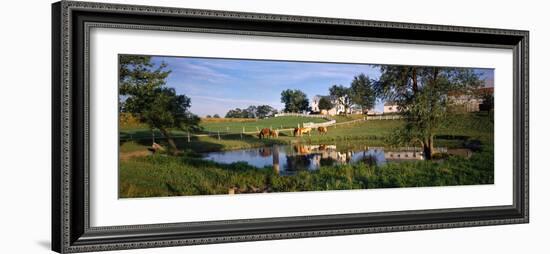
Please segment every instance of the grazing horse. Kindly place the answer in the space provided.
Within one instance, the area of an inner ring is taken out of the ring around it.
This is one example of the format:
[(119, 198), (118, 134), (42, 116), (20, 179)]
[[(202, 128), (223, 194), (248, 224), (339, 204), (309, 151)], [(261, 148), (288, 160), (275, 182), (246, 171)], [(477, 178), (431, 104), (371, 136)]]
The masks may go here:
[(311, 136), (311, 130), (313, 129), (309, 128), (301, 128), (301, 135), (305, 134), (309, 134), (307, 135)]
[(327, 134), (328, 130), (327, 127), (321, 126), (317, 128), (318, 133), (321, 134)]
[(303, 136), (301, 135), (305, 134), (311, 135), (311, 128), (295, 128), (294, 131), (294, 136)]
[(279, 135), (277, 130), (270, 130), (269, 135), (271, 136), (269, 137), (277, 138), (278, 136)]
[(268, 128), (265, 128), (261, 129), (261, 130), (258, 135), (259, 139), (265, 138), (269, 137), (271, 130)]

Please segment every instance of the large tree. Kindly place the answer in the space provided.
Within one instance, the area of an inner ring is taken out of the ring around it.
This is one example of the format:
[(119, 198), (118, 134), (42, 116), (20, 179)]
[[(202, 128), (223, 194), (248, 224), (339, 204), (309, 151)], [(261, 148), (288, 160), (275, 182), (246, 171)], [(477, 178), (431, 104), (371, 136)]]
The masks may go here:
[(289, 89), (282, 91), (281, 96), (281, 102), (285, 104), (284, 112), (288, 112), (297, 113), (308, 111), (310, 107), (309, 106), (309, 101), (305, 93), (300, 90), (294, 89), (295, 90)]
[(257, 106), (251, 105), (245, 109), (244, 110), (245, 118), (257, 118)]
[(360, 75), (354, 77), (353, 81), (351, 83), (350, 90), (350, 94), (352, 103), (360, 107), (363, 114), (365, 109), (366, 110), (373, 108), (375, 104), (376, 98), (376, 94), (374, 88), (374, 82), (367, 76), (361, 73)]
[(276, 114), (277, 112), (277, 110), (272, 107), (268, 105), (260, 105), (256, 107), (256, 116), (259, 118), (263, 118), (272, 116)]
[(277, 113), (277, 110), (272, 107), (268, 105), (262, 105), (256, 106), (252, 105), (244, 109), (237, 108), (229, 110), (226, 114), (225, 118), (262, 118), (270, 116), (272, 116)]
[(243, 110), (239, 108), (235, 108), (230, 110), (226, 113), (225, 118), (246, 118), (248, 115), (249, 114), (243, 113)]
[(191, 105), (191, 99), (184, 95), (178, 95), (173, 88), (166, 87), (166, 79), (170, 73), (165, 64), (155, 65), (149, 56), (141, 56), (121, 55), (119, 59), (119, 92), (122, 99), (123, 97), (123, 109), (140, 119), (140, 121), (148, 124), (151, 129), (157, 129), (164, 135), (168, 142), (172, 153), (177, 154), (178, 150), (171, 134), (170, 129), (174, 128), (191, 131), (199, 129), (199, 117), (188, 111)]
[(448, 109), (450, 105), (449, 94), (473, 94), (482, 84), (477, 74), (472, 69), (458, 68), (428, 67), (402, 66), (379, 66), (381, 73), (379, 80), (375, 84), (375, 90), (381, 99), (394, 102), (405, 119), (406, 125), (394, 133), (393, 140), (397, 143), (420, 143), (423, 148), (424, 158), (431, 159), (434, 152), (434, 136), (436, 131), (448, 118)]
[(344, 114), (346, 114), (347, 115), (349, 110), (353, 104), (352, 100), (351, 99), (352, 91), (350, 88), (342, 86), (343, 85), (333, 85), (333, 86), (329, 88), (329, 91), (330, 95), (334, 97), (338, 102), (338, 104), (343, 106), (344, 108)]
[(334, 106), (334, 105), (331, 101), (329, 97), (325, 96), (324, 96), (320, 98), (318, 104), (318, 108), (321, 110), (327, 110), (327, 111), (333, 108)]

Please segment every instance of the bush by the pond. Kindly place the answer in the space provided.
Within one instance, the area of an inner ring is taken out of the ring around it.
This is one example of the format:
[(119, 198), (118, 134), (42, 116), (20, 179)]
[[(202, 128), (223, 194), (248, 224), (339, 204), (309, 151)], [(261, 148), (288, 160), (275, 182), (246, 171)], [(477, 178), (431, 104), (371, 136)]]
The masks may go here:
[(120, 161), (120, 185), (119, 193), (120, 197), (147, 197), (192, 195), (227, 194), (230, 188), (236, 188), (242, 192), (252, 192), (249, 190), (265, 190), (271, 192), (285, 192), (385, 188), (489, 184), (493, 184), (494, 170), (493, 155), (492, 151), (484, 151), (473, 155), (469, 159), (458, 157), (450, 156), (443, 161), (423, 161), (396, 163), (391, 163), (381, 166), (372, 166), (365, 164), (344, 165), (325, 167), (313, 172), (299, 171), (294, 175), (288, 176), (280, 176), (270, 168), (258, 169), (245, 163), (221, 164), (203, 160), (199, 158), (159, 156), (151, 156), (139, 158), (131, 161)]

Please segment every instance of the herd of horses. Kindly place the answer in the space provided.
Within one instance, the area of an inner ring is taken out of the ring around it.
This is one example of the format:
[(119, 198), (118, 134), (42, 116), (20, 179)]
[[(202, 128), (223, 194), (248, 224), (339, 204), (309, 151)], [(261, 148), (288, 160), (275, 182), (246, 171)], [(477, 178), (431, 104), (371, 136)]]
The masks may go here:
[[(261, 129), (258, 135), (259, 139), (266, 138), (277, 138), (279, 134), (277, 130), (275, 130), (268, 128), (265, 128)], [(294, 128), (293, 133), (294, 136), (297, 137), (302, 136), (306, 134), (311, 137), (311, 134), (312, 128), (306, 127), (302, 128)], [(318, 132), (320, 135), (327, 134), (328, 132), (328, 128), (323, 126), (319, 126), (321, 127), (316, 128)]]

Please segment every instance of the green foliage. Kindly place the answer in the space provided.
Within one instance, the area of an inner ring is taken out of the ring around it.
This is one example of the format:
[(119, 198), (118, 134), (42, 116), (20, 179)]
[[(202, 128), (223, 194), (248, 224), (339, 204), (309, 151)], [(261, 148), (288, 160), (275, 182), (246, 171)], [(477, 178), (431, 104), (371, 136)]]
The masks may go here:
[(296, 89), (288, 89), (281, 92), (281, 102), (285, 104), (284, 112), (299, 113), (310, 110), (309, 105), (309, 101), (306, 94), (300, 90)]
[[(119, 89), (120, 97), (124, 99), (121, 110), (128, 112), (139, 118), (141, 122), (148, 124), (151, 129), (157, 128), (170, 140), (169, 128), (176, 128), (187, 131), (198, 130), (200, 118), (188, 111), (191, 105), (191, 100), (187, 96), (176, 94), (175, 89), (166, 87), (166, 79), (170, 73), (166, 68), (165, 64), (155, 67), (151, 61), (151, 57), (146, 56), (120, 55), (119, 60)], [(170, 143), (173, 150), (178, 151), (172, 140)]]
[(436, 129), (446, 121), (450, 111), (448, 109), (450, 105), (449, 95), (454, 94), (473, 94), (482, 84), (478, 76), (471, 69), (461, 68), (426, 67), (404, 66), (379, 66), (382, 73), (379, 79), (375, 84), (375, 90), (381, 99), (390, 100), (397, 104), (401, 112), (405, 118), (406, 123), (402, 129), (396, 131), (393, 140), (402, 143), (413, 143), (418, 142), (422, 144), (426, 158), (430, 159), (433, 152), (433, 139)]
[(256, 117), (259, 118), (271, 117), (277, 113), (277, 110), (272, 107), (268, 105), (260, 105), (256, 107)]
[(338, 101), (338, 103), (344, 106), (344, 111), (346, 115), (353, 104), (353, 103), (351, 99), (352, 95), (352, 90), (349, 88), (345, 87), (341, 85), (334, 85), (328, 89), (331, 96), (335, 97)]
[(482, 104), (480, 104), (480, 110), (483, 111), (490, 111), (494, 110), (494, 96), (491, 92), (491, 94), (486, 94), (482, 95)]
[[(152, 91), (165, 85), (166, 84), (165, 80), (171, 72), (166, 70), (165, 71), (166, 65), (162, 64), (156, 68), (153, 63), (151, 63), (151, 56), (121, 55), (119, 57), (119, 94), (123, 96), (134, 96), (143, 98), (140, 102), (143, 104), (148, 103), (147, 99), (150, 99)], [(146, 105), (135, 105), (135, 107), (141, 106), (142, 107), (146, 107)]]
[(176, 128), (187, 131), (195, 131), (200, 129), (198, 124), (201, 118), (187, 111), (192, 101), (184, 95), (177, 95), (174, 88), (158, 88), (154, 90), (154, 96), (151, 104), (144, 108), (133, 109), (131, 106), (137, 97), (129, 97), (127, 100), (127, 107), (133, 112), (140, 112), (141, 119), (148, 124), (148, 125), (159, 129)]
[(324, 96), (322, 97), (321, 97), (319, 101), (318, 106), (320, 110), (329, 110), (333, 108), (335, 106), (328, 97)]
[(248, 118), (249, 114), (248, 112), (243, 111), (243, 109), (237, 108), (236, 109), (232, 109), (227, 112), (225, 116), (225, 118)]
[(363, 109), (370, 109), (374, 107), (376, 99), (376, 94), (374, 88), (374, 83), (369, 77), (364, 75), (365, 74), (360, 74), (354, 78), (351, 84), (350, 89), (351, 100), (354, 104), (359, 106)]
[(252, 105), (245, 109), (243, 109), (237, 108), (229, 110), (224, 117), (229, 118), (263, 118), (272, 116), (276, 114), (277, 110), (272, 107), (268, 105), (262, 105), (256, 106)]

